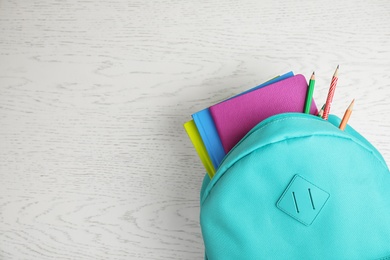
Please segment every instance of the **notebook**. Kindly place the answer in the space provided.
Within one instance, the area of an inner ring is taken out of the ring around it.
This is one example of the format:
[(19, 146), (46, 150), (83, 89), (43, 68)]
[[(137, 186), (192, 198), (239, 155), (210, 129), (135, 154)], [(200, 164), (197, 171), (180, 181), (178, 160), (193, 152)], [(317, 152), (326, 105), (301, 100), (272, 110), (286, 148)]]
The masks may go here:
[(199, 157), (205, 168), (207, 173), (211, 179), (213, 177), (215, 173), (215, 169), (212, 164), (211, 160), (207, 152), (203, 142), (196, 126), (193, 119), (184, 124), (184, 127), (187, 133), (197, 152)]
[[(209, 109), (222, 144), (225, 153), (228, 153), (240, 139), (244, 137), (247, 132), (257, 124), (263, 120), (273, 115), (288, 112), (303, 112), (304, 110), (306, 95), (308, 86), (305, 77), (299, 73), (298, 75), (282, 80), (263, 88), (260, 88), (212, 106)], [(310, 113), (314, 115), (318, 113), (316, 105), (313, 99), (311, 106)]]
[[(201, 137), (203, 141), (205, 147), (215, 169), (218, 168), (222, 160), (226, 154), (214, 122), (208, 107), (192, 115), (194, 121)], [(293, 76), (295, 74), (291, 71), (284, 74), (276, 77), (260, 85), (250, 89), (231, 98), (232, 99), (250, 92)]]
[(209, 108), (206, 108), (192, 115), (193, 119), (201, 137), (204, 143), (206, 149), (211, 159), (212, 164), (216, 168), (218, 168), (222, 160), (226, 154), (224, 150), (213, 120), (210, 113)]

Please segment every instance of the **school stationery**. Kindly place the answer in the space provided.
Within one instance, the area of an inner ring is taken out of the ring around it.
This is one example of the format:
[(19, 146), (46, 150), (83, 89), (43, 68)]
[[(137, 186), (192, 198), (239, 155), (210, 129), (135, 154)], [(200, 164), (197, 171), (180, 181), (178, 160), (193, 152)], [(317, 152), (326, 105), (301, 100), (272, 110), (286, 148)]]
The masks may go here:
[(332, 78), (328, 94), (324, 109), (323, 115), (323, 119), (327, 120), (329, 115), (330, 109), (333, 99), (337, 83), (338, 79), (338, 76), (339, 64), (336, 69)]
[[(211, 159), (213, 165), (216, 170), (219, 166), (226, 153), (224, 149), (213, 119), (210, 113), (209, 107), (198, 112), (193, 114), (192, 117), (203, 141), (206, 149)], [(229, 99), (233, 99), (237, 97), (251, 92), (277, 82), (294, 76), (293, 72), (291, 71), (280, 76), (274, 78), (266, 82), (237, 95)]]
[(324, 110), (325, 104), (321, 107), (320, 111), (319, 111), (317, 116), (321, 117), (322, 118)]
[(212, 164), (213, 164), (214, 168), (218, 168), (219, 165), (225, 155), (220, 138), (219, 137), (213, 120), (211, 116), (208, 107), (192, 115), (192, 117), (203, 141), (207, 152), (210, 156)]
[(343, 130), (344, 130), (346, 126), (351, 115), (354, 104), (354, 100), (355, 102), (354, 98), (351, 103), (345, 112), (344, 116), (343, 117), (339, 126), (340, 129)]
[[(255, 90), (212, 106), (209, 109), (225, 152), (228, 153), (248, 131), (258, 123), (267, 118), (273, 115), (288, 112), (303, 112), (304, 108), (307, 90), (308, 85), (304, 76), (299, 74), (295, 76)], [(310, 113), (317, 114), (317, 108), (313, 99), (311, 106)]]
[(313, 72), (311, 77), (309, 81), (309, 85), (308, 87), (306, 100), (305, 105), (304, 113), (307, 113), (307, 115), (310, 111), (311, 104), (312, 102), (312, 98), (314, 90), (315, 80), (315, 73)]
[(193, 120), (190, 120), (184, 124), (184, 127), (190, 139), (193, 144), (198, 155), (201, 160), (201, 161), (204, 166), (209, 177), (210, 178), (214, 177), (215, 169), (207, 152), (199, 133)]

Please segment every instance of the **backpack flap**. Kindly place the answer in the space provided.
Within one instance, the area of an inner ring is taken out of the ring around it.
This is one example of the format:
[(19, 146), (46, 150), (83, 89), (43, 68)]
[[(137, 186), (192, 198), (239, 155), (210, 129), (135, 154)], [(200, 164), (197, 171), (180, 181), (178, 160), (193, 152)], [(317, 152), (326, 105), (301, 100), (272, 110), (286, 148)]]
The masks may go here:
[(349, 126), (344, 132), (337, 128), (339, 119), (332, 115), (328, 121), (311, 115), (298, 113), (287, 113), (274, 116), (265, 120), (252, 129), (227, 155), (213, 178), (209, 181), (205, 180), (202, 188), (200, 221), (207, 255), (209, 259), (262, 259), (266, 258), (279, 259), (374, 259), (390, 255), (389, 239), (390, 235), (390, 176), (388, 168), (380, 153), (366, 140)]

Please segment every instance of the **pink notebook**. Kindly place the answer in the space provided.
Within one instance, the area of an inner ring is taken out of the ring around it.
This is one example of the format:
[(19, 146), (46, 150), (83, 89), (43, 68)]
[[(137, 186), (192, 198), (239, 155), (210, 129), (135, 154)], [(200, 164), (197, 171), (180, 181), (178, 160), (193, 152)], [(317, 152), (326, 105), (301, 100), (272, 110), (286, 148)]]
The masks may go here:
[[(253, 127), (263, 120), (273, 115), (288, 112), (303, 112), (305, 103), (308, 85), (304, 75), (299, 74), (289, 78), (231, 99), (225, 101), (210, 107), (210, 112), (214, 121), (224, 149), (227, 154), (245, 135)], [(318, 114), (316, 105), (313, 99), (310, 111), (311, 114)]]

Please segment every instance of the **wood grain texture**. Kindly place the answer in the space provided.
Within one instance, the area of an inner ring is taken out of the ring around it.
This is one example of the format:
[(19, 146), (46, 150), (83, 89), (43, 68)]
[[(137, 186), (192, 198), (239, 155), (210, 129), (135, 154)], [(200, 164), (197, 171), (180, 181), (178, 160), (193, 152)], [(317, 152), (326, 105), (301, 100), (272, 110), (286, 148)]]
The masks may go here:
[(386, 161), (390, 163), (390, 47), (390, 2), (386, 0), (360, 1), (270, 1), (246, 1), (108, 0), (104, 1), (84, 0), (53, 1), (47, 0), (0, 0), (0, 259), (203, 259), (203, 244), (199, 224), (199, 191), (204, 171), (182, 127), (191, 114), (227, 97), (252, 87), (274, 76), (291, 70), (309, 76), (314, 69), (317, 77), (314, 97), (320, 105), (325, 99), (335, 67), (340, 64), (339, 81), (331, 112), (341, 116), (352, 99), (357, 99), (350, 123), (373, 143), (382, 153)]

